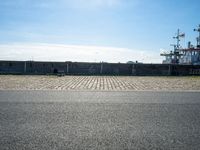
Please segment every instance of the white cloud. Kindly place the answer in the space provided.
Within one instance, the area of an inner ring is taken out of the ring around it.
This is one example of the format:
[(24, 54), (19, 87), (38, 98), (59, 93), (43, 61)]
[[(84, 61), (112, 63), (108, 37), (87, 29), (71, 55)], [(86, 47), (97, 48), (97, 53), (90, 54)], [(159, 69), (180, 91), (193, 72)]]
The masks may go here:
[(98, 62), (102, 61), (107, 62), (113, 62), (117, 63), (119, 62), (124, 63), (128, 61), (138, 61), (146, 63), (160, 63), (162, 58), (160, 58), (159, 53), (151, 53), (143, 51), (124, 48), (106, 47), (95, 46), (73, 45), (50, 44), (21, 44), (17, 43), (19, 44), (14, 44), (0, 45), (0, 54), (1, 52), (0, 59), (3, 60), (24, 60), (45, 61), (67, 61), (88, 62)]

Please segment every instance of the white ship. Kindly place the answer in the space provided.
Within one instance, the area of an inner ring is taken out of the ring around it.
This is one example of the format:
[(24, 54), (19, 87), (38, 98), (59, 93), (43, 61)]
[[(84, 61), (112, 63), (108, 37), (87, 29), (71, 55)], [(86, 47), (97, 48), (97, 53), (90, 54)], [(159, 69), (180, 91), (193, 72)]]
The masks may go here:
[(184, 37), (185, 37), (185, 35), (184, 33), (180, 33), (180, 32), (179, 28), (177, 34), (174, 38), (177, 40), (177, 43), (171, 46), (174, 46), (174, 50), (169, 52), (165, 52), (161, 53), (161, 56), (165, 56), (165, 60), (163, 60), (163, 64), (181, 64), (196, 65), (200, 65), (200, 24), (199, 27), (196, 29), (193, 30), (198, 32), (199, 36), (196, 38), (197, 42), (196, 46), (194, 46), (190, 43), (192, 42), (188, 42), (188, 47), (186, 48), (182, 48), (180, 45), (180, 39)]

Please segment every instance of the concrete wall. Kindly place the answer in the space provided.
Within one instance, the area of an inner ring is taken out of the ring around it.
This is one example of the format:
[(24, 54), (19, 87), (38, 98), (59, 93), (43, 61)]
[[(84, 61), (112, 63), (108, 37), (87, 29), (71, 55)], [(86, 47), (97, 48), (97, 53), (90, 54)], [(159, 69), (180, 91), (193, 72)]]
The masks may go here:
[(23, 73), (24, 71), (24, 62), (20, 62), (19, 60), (19, 62), (11, 61), (0, 61), (0, 73)]
[(133, 74), (136, 75), (163, 75), (163, 76), (167, 75), (171, 75), (170, 65), (162, 64), (135, 64), (133, 67)]
[(0, 61), (0, 73), (3, 74), (55, 74), (60, 73), (76, 75), (134, 75), (143, 76), (152, 75), (152, 76), (156, 75), (160, 76), (175, 75), (200, 75), (200, 65), (180, 65), (158, 64), (133, 64), (111, 63), (93, 63), (71, 62), (45, 62), (25, 61)]

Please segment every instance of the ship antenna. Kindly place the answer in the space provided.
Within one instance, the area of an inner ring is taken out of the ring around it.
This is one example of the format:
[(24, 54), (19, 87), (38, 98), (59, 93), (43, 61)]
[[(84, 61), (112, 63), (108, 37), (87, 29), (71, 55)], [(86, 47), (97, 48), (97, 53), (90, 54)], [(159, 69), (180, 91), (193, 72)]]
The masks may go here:
[(193, 30), (199, 32), (199, 36), (197, 38), (197, 48), (200, 48), (200, 25), (199, 23), (199, 27), (196, 29)]
[(178, 51), (180, 48), (180, 39), (181, 37), (185, 37), (185, 33), (180, 33), (180, 30), (178, 28), (177, 34), (178, 35), (172, 38), (177, 39), (177, 45), (174, 47), (176, 47), (175, 51)]

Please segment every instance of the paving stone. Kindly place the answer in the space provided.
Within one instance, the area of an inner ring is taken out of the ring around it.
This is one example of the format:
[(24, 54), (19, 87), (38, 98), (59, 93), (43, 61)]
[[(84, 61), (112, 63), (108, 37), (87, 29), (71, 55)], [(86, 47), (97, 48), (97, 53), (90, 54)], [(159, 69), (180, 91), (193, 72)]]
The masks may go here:
[(192, 76), (188, 77), (147, 77), (125, 76), (65, 76), (61, 77), (53, 76), (37, 76), (19, 75), (21, 76), (13, 75), (0, 75), (0, 90), (81, 90), (110, 91), (124, 91), (147, 90), (154, 90), (158, 91), (169, 90), (171, 91), (176, 90), (200, 90), (200, 77), (196, 77)]

